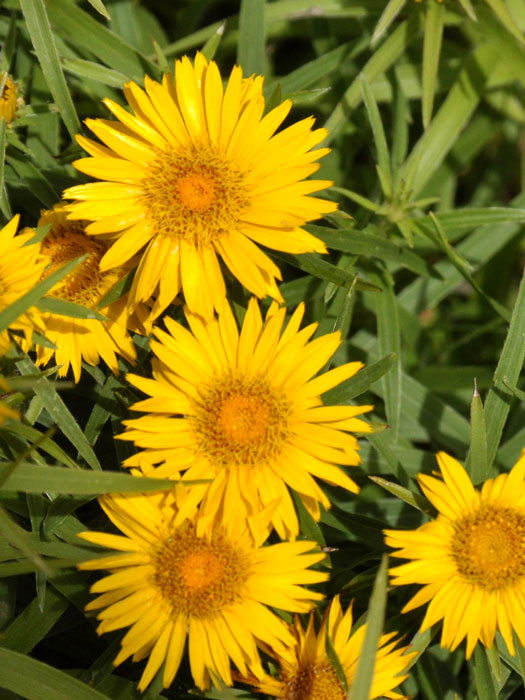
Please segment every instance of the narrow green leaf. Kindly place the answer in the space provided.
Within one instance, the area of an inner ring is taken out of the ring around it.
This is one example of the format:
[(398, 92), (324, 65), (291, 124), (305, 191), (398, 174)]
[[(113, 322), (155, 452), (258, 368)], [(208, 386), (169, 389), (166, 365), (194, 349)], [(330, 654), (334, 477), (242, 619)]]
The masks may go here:
[(326, 546), (326, 542), (324, 536), (320, 527), (305, 506), (300, 496), (296, 491), (292, 490), (291, 493), (297, 515), (299, 521), (300, 531), (304, 537), (317, 543), (322, 548)]
[(373, 476), (367, 477), (393, 495), (409, 505), (428, 515), (429, 513), (433, 512), (433, 508), (429, 501), (426, 498), (403, 487), (398, 484), (389, 481), (381, 477)]
[(57, 298), (49, 297), (43, 297), (35, 305), (42, 311), (73, 318), (87, 319), (103, 321), (108, 321), (107, 317), (95, 310), (76, 303)]
[(486, 2), (491, 8), (493, 12), (504, 27), (523, 45), (525, 42), (522, 33), (516, 24), (505, 3), (504, 0), (485, 0)]
[(67, 263), (60, 268), (43, 279), (30, 290), (23, 295), (15, 302), (1, 311), (0, 312), (0, 332), (9, 327), (17, 318), (34, 305), (56, 284), (74, 269), (78, 264), (84, 260), (86, 256), (85, 255)]
[(494, 376), (493, 385), (488, 393), (485, 405), (485, 418), (487, 426), (487, 436), (488, 466), (492, 464), (496, 454), (507, 417), (513, 395), (504, 384), (503, 378), (512, 385), (516, 384), (520, 375), (525, 356), (525, 277), (523, 275), (511, 319), (508, 331)]
[(435, 277), (436, 273), (433, 267), (413, 252), (385, 238), (375, 235), (373, 226), (361, 231), (354, 229), (342, 229), (336, 230), (314, 225), (309, 225), (306, 230), (322, 240), (329, 248), (356, 255), (362, 255), (366, 257), (372, 257), (395, 263), (426, 277)]
[[(21, 464), (2, 482), (2, 491), (23, 491), (27, 493), (42, 493), (49, 492), (76, 495), (93, 495), (112, 492), (127, 493), (136, 493), (154, 491), (169, 490), (174, 487), (174, 482), (166, 479), (146, 478), (138, 478), (131, 475), (106, 471), (73, 470), (66, 467), (37, 465), (32, 463)], [(0, 464), (0, 479), (8, 467)]]
[(61, 596), (54, 592), (52, 588), (48, 588), (43, 609), (41, 610), (36, 598), (20, 613), (2, 633), (0, 637), (0, 646), (18, 652), (28, 654), (47, 634), (69, 606), (68, 602)]
[[(43, 375), (34, 382), (33, 389), (35, 393), (41, 400), (49, 414), (62, 432), (68, 439), (91, 468), (100, 471), (101, 466), (95, 454), (89, 444), (82, 430), (73, 416), (58, 394), (55, 387)], [(36, 367), (29, 357), (24, 357), (15, 363), (21, 374), (26, 375), (38, 374)]]
[(441, 48), (443, 30), (445, 9), (442, 4), (435, 2), (427, 3), (424, 34), (422, 80), (422, 115), (424, 128), (427, 128), (431, 120), (436, 86), (436, 80), (438, 72)]
[(65, 71), (79, 77), (95, 81), (107, 86), (122, 89), (127, 80), (127, 76), (120, 72), (94, 62), (82, 59), (61, 57), (61, 62)]
[(142, 82), (146, 70), (154, 77), (158, 70), (156, 65), (140, 54), (117, 34), (111, 31), (95, 18), (68, 0), (53, 0), (48, 6), (49, 17), (56, 32), (68, 38), (68, 42), (86, 49), (108, 66), (132, 79)]
[(214, 34), (209, 38), (201, 49), (201, 53), (209, 60), (213, 59), (222, 39), (226, 26), (226, 20), (219, 25), (219, 26)]
[(375, 662), (379, 640), (382, 633), (386, 603), (388, 577), (387, 575), (388, 557), (384, 554), (377, 574), (369, 603), (367, 618), (367, 626), (358, 662), (355, 676), (347, 696), (348, 700), (369, 700), (374, 673)]
[(393, 366), (397, 358), (394, 353), (390, 353), (377, 362), (362, 369), (354, 376), (327, 392), (323, 396), (323, 402), (327, 405), (331, 405), (348, 402), (367, 391), (371, 385), (385, 375)]
[(102, 0), (88, 0), (89, 4), (100, 14), (107, 20), (111, 20), (111, 16), (103, 4)]
[(46, 208), (50, 209), (60, 200), (60, 196), (43, 174), (28, 158), (26, 154), (19, 153), (11, 149), (6, 157), (7, 162), (21, 179), (28, 189)]
[(377, 42), (388, 29), (398, 14), (404, 6), (407, 0), (389, 0), (389, 1), (380, 17), (374, 30), (371, 42), (373, 47)]
[(77, 464), (48, 436), (43, 434), (38, 430), (32, 427), (19, 422), (13, 422), (9, 429), (11, 434), (18, 435), (28, 440), (32, 443), (38, 442), (38, 449), (42, 450), (66, 466), (72, 468), (79, 468)]
[(466, 469), (475, 485), (479, 485), (486, 480), (488, 473), (487, 448), (487, 437), (483, 404), (475, 379), (474, 388), (470, 411), (471, 429), (471, 442), (469, 454), (466, 463)]
[(249, 76), (253, 74), (264, 75), (265, 29), (265, 0), (241, 0), (239, 19), (239, 33), (237, 59), (237, 63), (242, 66), (244, 75)]
[(482, 43), (468, 57), (457, 79), (430, 125), (412, 151), (400, 171), (400, 179), (405, 181), (407, 191), (413, 190), (416, 195), (423, 187), (448, 154), (462, 130), (468, 122), (481, 99), (489, 76), (498, 60), (497, 50), (490, 43)]
[(495, 686), (485, 649), (479, 641), (474, 649), (473, 658), (469, 663), (472, 669), (477, 693), (478, 700), (497, 700), (497, 696)]
[(369, 120), (371, 126), (378, 159), (378, 172), (380, 176), (383, 193), (386, 198), (390, 198), (392, 194), (392, 182), (390, 158), (383, 125), (381, 119), (378, 107), (371, 91), (370, 86), (363, 72), (360, 76), (360, 82), (363, 100), (366, 108)]
[(44, 572), (48, 575), (52, 575), (52, 570), (35, 549), (29, 540), (28, 533), (13, 522), (4, 508), (0, 504), (0, 532), (5, 540), (22, 553), (31, 561), (32, 567)]
[(398, 176), (399, 168), (407, 156), (409, 140), (409, 125), (412, 121), (410, 111), (409, 103), (404, 93), (402, 84), (396, 73), (396, 78), (394, 102), (394, 113), (392, 143), (392, 152), (391, 156), (394, 175), (394, 189), (397, 190), (399, 177)]
[(68, 88), (63, 73), (53, 35), (43, 0), (20, 0), (20, 6), (24, 15), (25, 23), (48, 86), (66, 127), (72, 138), (82, 129)]
[[(412, 13), (409, 19), (398, 26), (379, 48), (375, 51), (361, 72), (372, 87), (375, 79), (389, 69), (406, 50), (409, 45), (414, 41), (421, 31), (421, 21), (418, 13)], [(359, 105), (362, 95), (361, 91), (360, 76), (354, 80), (346, 91), (342, 99), (336, 106), (326, 122), (325, 126), (329, 132), (326, 143), (335, 137), (339, 130), (348, 119), (349, 113)]]
[(463, 9), (467, 14), (473, 21), (477, 21), (477, 17), (474, 9), (470, 1), (471, 0), (459, 0), (459, 3)]
[(0, 687), (17, 694), (28, 700), (72, 700), (109, 700), (107, 696), (79, 681), (67, 673), (58, 670), (46, 664), (14, 651), (0, 647)]
[(366, 209), (371, 211), (376, 212), (380, 209), (380, 205), (365, 197), (353, 191), (343, 188), (335, 186), (337, 187), (332, 187), (332, 191), (340, 194), (355, 202)]
[[(330, 263), (326, 262), (316, 254), (310, 253), (299, 255), (293, 255), (276, 251), (271, 251), (271, 257), (285, 262), (293, 266), (318, 278), (331, 282), (337, 286), (350, 288), (354, 282), (355, 275)], [(378, 291), (379, 287), (359, 279), (355, 283), (357, 291)]]

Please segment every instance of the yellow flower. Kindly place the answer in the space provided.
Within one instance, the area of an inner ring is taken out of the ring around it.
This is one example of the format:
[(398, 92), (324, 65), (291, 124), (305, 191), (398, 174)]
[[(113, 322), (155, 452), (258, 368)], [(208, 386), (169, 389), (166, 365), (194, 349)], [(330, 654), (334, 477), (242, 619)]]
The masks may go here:
[[(15, 215), (9, 223), (0, 230), (0, 311), (14, 303), (22, 296), (31, 290), (38, 282), (46, 265), (45, 261), (40, 254), (40, 245), (36, 244), (27, 245), (35, 232), (25, 232), (15, 236), (20, 215)], [(38, 311), (32, 307), (10, 324), (9, 329), (22, 333), (24, 337), (23, 344), (27, 347), (31, 347), (33, 329), (38, 329)], [(0, 335), (0, 357), (6, 353), (11, 343), (8, 331), (4, 330)]]
[(305, 305), (299, 305), (283, 331), (286, 309), (272, 305), (263, 322), (257, 301), (252, 297), (240, 333), (228, 304), (218, 318), (207, 322), (188, 312), (187, 317), (191, 332), (171, 319), (165, 319), (169, 334), (157, 328), (151, 347), (157, 358), (153, 360), (153, 379), (128, 374), (129, 381), (151, 397), (132, 406), (132, 410), (145, 411), (148, 415), (124, 422), (129, 428), (120, 438), (133, 441), (145, 450), (124, 463), (156, 476), (178, 479), (184, 470), (184, 480), (213, 479), (213, 484), (192, 485), (186, 503), (193, 504), (202, 500), (201, 515), (211, 521), (218, 513), (232, 509), (248, 517), (270, 506), (273, 510), (272, 523), (282, 539), (294, 538), (298, 532), (298, 521), (288, 486), (296, 491), (314, 518), (320, 519), (319, 503), (329, 509), (330, 503), (313, 476), (356, 493), (359, 487), (336, 465), (356, 465), (360, 463), (357, 439), (347, 431), (369, 431), (369, 425), (354, 416), (370, 410), (370, 406), (322, 406), (321, 395), (356, 373), (363, 364), (359, 362), (348, 363), (314, 378), (342, 342), (338, 331), (308, 342), (317, 329), (316, 323), (299, 330)]
[(400, 549), (391, 555), (412, 560), (391, 570), (394, 585), (419, 584), (423, 586), (404, 608), (403, 613), (430, 602), (421, 627), (422, 632), (443, 618), (441, 645), (453, 650), (467, 637), (467, 658), (471, 656), (478, 639), (491, 648), (497, 628), (501, 632), (510, 652), (514, 654), (512, 630), (516, 632), (521, 644), (525, 646), (525, 449), (511, 472), (486, 481), (480, 492), (474, 488), (469, 477), (459, 462), (441, 451), (436, 457), (444, 480), (422, 475), (417, 478), (425, 494), (439, 512), (435, 519), (412, 531), (387, 530), (385, 540), (388, 545)]
[(4, 117), (7, 123), (11, 122), (14, 119), (17, 107), (17, 90), (16, 85), (10, 77), (5, 73), (0, 73), (0, 87), (3, 83), (3, 88), (0, 95), (0, 117)]
[(82, 539), (119, 551), (112, 555), (79, 564), (80, 569), (107, 569), (111, 574), (92, 585), (91, 592), (101, 594), (87, 606), (86, 610), (99, 610), (99, 633), (130, 627), (121, 643), (121, 650), (114, 662), (116, 666), (131, 656), (136, 661), (149, 657), (139, 685), (140, 691), (145, 689), (164, 662), (163, 685), (167, 688), (172, 683), (179, 666), (187, 636), (191, 671), (196, 685), (203, 690), (220, 679), (228, 685), (232, 684), (230, 660), (243, 675), (264, 676), (256, 643), (264, 643), (283, 652), (294, 640), (285, 623), (267, 606), (295, 612), (307, 612), (322, 595), (306, 589), (301, 585), (322, 582), (328, 578), (326, 574), (308, 568), (324, 559), (324, 554), (312, 551), (316, 543), (304, 541), (264, 546), (262, 541), (254, 541), (246, 525), (233, 512), (209, 533), (198, 535), (195, 519), (181, 519), (172, 494), (156, 495), (108, 495), (99, 500), (112, 521), (126, 536), (94, 532), (81, 533)]
[[(314, 614), (310, 614), (309, 624), (305, 632), (298, 619), (290, 629), (298, 644), (287, 648), (284, 655), (266, 647), (266, 652), (276, 660), (279, 668), (277, 678), (267, 675), (262, 679), (237, 677), (241, 681), (252, 686), (259, 692), (285, 700), (346, 700), (347, 694), (328, 656), (326, 640), (327, 634), (339, 660), (349, 688), (354, 680), (366, 630), (366, 623), (352, 634), (352, 606), (343, 614), (338, 595), (331, 603), (328, 621), (328, 631), (325, 622), (317, 634), (314, 625)], [(381, 697), (401, 700), (407, 696), (392, 691), (408, 677), (404, 670), (417, 652), (405, 653), (409, 647), (405, 646), (396, 648), (397, 642), (392, 640), (396, 633), (381, 635), (377, 651), (372, 684), (369, 696), (370, 700)]]
[[(105, 321), (70, 317), (53, 313), (42, 313), (41, 320), (46, 337), (56, 346), (56, 350), (41, 345), (37, 346), (37, 365), (46, 365), (55, 354), (56, 363), (60, 365), (59, 376), (65, 376), (71, 364), (76, 382), (80, 380), (82, 359), (93, 366), (98, 364), (101, 357), (114, 373), (118, 373), (117, 352), (130, 362), (134, 362), (137, 354), (127, 328), (129, 321), (125, 298), (121, 298), (110, 305), (98, 310), (109, 319)], [(50, 225), (50, 229), (43, 241), (41, 251), (46, 257), (48, 266), (42, 276), (44, 278), (70, 261), (87, 253), (87, 258), (53, 288), (48, 296), (95, 309), (101, 300), (128, 271), (123, 267), (109, 272), (99, 272), (99, 263), (107, 249), (106, 243), (87, 236), (84, 231), (85, 222), (68, 220), (64, 204), (58, 204), (51, 210), (42, 212), (37, 226)]]
[(154, 315), (167, 308), (182, 287), (188, 308), (208, 319), (227, 297), (219, 259), (252, 294), (282, 299), (275, 280), (281, 278), (279, 269), (257, 245), (291, 253), (326, 252), (324, 244), (300, 228), (304, 224), (336, 209), (335, 203), (307, 196), (332, 184), (327, 181), (303, 180), (318, 169), (317, 160), (329, 152), (327, 148), (312, 150), (326, 135), (326, 129), (312, 130), (313, 118), (305, 119), (275, 134), (292, 107), (289, 99), (263, 116), (265, 105), (262, 89), (263, 77), (243, 78), (241, 67), (234, 67), (225, 89), (216, 63), (197, 53), (194, 66), (186, 56), (175, 63), (175, 76), (165, 75), (162, 85), (145, 76), (145, 92), (131, 81), (124, 92), (133, 114), (108, 99), (103, 102), (119, 121), (86, 120), (88, 127), (105, 143), (105, 147), (79, 135), (78, 142), (92, 157), (75, 162), (76, 168), (105, 182), (70, 187), (63, 195), (78, 201), (70, 206), (71, 218), (92, 220), (86, 231), (115, 241), (100, 263), (103, 271), (122, 265), (139, 251), (143, 251), (130, 294), (131, 307), (155, 296)]
[[(16, 419), (20, 419), (20, 412), (14, 409), (9, 406), (2, 400), (0, 400), (0, 426), (4, 423), (6, 419), (11, 418)], [(7, 381), (4, 377), (0, 375), (0, 390), (3, 394), (7, 394), (12, 391)]]

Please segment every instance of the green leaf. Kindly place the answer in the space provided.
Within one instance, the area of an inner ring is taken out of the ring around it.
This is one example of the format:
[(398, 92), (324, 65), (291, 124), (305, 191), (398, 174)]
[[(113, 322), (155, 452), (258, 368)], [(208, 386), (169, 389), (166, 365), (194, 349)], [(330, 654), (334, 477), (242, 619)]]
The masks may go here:
[(400, 179), (405, 181), (406, 190), (418, 194), (448, 154), (459, 135), (468, 122), (481, 99), (489, 76), (498, 59), (496, 50), (491, 44), (483, 43), (469, 55), (457, 79), (433, 120), (412, 151), (400, 171)]
[(81, 262), (87, 257), (85, 255), (69, 262), (39, 282), (30, 290), (23, 295), (15, 302), (0, 312), (0, 332), (7, 328), (20, 316), (28, 309), (35, 304), (62, 279), (74, 269)]
[(54, 38), (44, 4), (44, 0), (20, 0), (20, 6), (24, 15), (25, 23), (48, 86), (66, 127), (72, 138), (82, 129), (68, 88), (66, 83), (60, 62)]
[(492, 674), (485, 649), (479, 641), (474, 649), (473, 659), (469, 662), (473, 671), (478, 700), (497, 700), (497, 696)]
[(57, 298), (49, 297), (41, 298), (35, 305), (42, 311), (73, 318), (88, 319), (92, 320), (107, 321), (108, 318), (96, 310), (72, 302)]
[(371, 42), (373, 47), (388, 29), (405, 4), (407, 0), (389, 0), (389, 1), (380, 17), (374, 30)]
[(474, 485), (478, 485), (482, 483), (486, 480), (488, 473), (487, 446), (487, 438), (483, 403), (475, 380), (470, 412), (471, 424), (471, 442), (469, 454), (465, 465)]
[(60, 197), (53, 187), (40, 170), (30, 161), (26, 155), (10, 150), (6, 160), (23, 182), (27, 188), (46, 208), (51, 209)]
[(265, 0), (241, 0), (239, 19), (239, 31), (237, 59), (237, 63), (242, 66), (244, 75), (249, 76), (253, 74), (264, 75), (265, 29)]
[(430, 503), (426, 498), (403, 487), (398, 484), (389, 481), (381, 477), (373, 476), (369, 476), (369, 479), (380, 486), (393, 495), (409, 505), (426, 514), (432, 513), (434, 509)]
[(28, 440), (32, 443), (38, 443), (38, 449), (42, 450), (68, 467), (75, 468), (79, 468), (77, 464), (48, 436), (43, 434), (38, 430), (32, 427), (19, 422), (13, 422), (9, 428), (11, 434), (18, 435)]
[[(12, 213), (5, 187), (5, 166), (6, 144), (6, 121), (3, 115), (0, 119), (0, 209), (5, 218), (9, 220), (12, 218)], [(6, 73), (4, 77), (8, 77)]]
[(65, 71), (81, 78), (86, 78), (111, 87), (122, 89), (127, 79), (126, 75), (120, 72), (91, 61), (75, 58), (68, 58), (62, 57), (61, 62)]
[[(175, 482), (165, 479), (145, 478), (115, 472), (105, 471), (74, 470), (65, 467), (53, 466), (43, 466), (30, 463), (20, 465), (11, 473), (7, 477), (1, 486), (3, 491), (23, 491), (27, 493), (44, 493), (49, 492), (76, 495), (93, 495), (112, 492), (127, 493), (138, 493), (173, 489)], [(0, 480), (9, 468), (0, 464)]]
[(519, 28), (516, 24), (505, 3), (504, 0), (484, 0), (491, 8), (498, 19), (505, 28), (509, 32), (523, 45), (525, 42), (522, 34)]
[(442, 4), (435, 2), (427, 2), (424, 36), (422, 77), (422, 115), (424, 128), (427, 128), (431, 120), (436, 86), (436, 80), (438, 72), (441, 48), (443, 29), (445, 8)]
[(354, 283), (355, 275), (345, 270), (325, 261), (317, 255), (312, 253), (308, 253), (300, 255), (293, 255), (272, 250), (271, 257), (285, 262), (320, 279), (322, 279), (341, 287), (349, 288), (354, 284), (357, 291), (372, 291), (377, 292), (379, 288), (360, 279)]
[(111, 16), (103, 4), (102, 0), (88, 0), (89, 4), (100, 14), (107, 20), (111, 20)]
[[(373, 54), (361, 72), (371, 86), (376, 78), (385, 72), (393, 65), (420, 33), (421, 29), (421, 22), (418, 13), (412, 13), (409, 19), (398, 26), (379, 48)], [(341, 127), (347, 122), (349, 113), (358, 106), (361, 100), (361, 89), (360, 76), (354, 80), (346, 91), (342, 99), (337, 105), (329, 117), (325, 125), (329, 133), (326, 141), (328, 142), (335, 137)]]
[(377, 650), (383, 626), (386, 604), (388, 578), (387, 573), (388, 557), (384, 554), (377, 574), (369, 603), (367, 618), (367, 626), (357, 665), (356, 673), (347, 696), (348, 700), (369, 700), (374, 674), (374, 669)]
[[(34, 392), (41, 400), (46, 409), (61, 431), (66, 436), (86, 462), (92, 469), (100, 470), (101, 466), (95, 454), (89, 444), (82, 430), (73, 416), (58, 394), (55, 387), (43, 375), (34, 382), (33, 388)], [(38, 374), (36, 367), (28, 356), (17, 361), (16, 365), (21, 374), (26, 375)]]
[(0, 532), (5, 540), (27, 557), (31, 563), (31, 570), (36, 569), (42, 571), (48, 575), (52, 575), (52, 570), (35, 549), (31, 543), (27, 532), (13, 521), (3, 507), (0, 504)]
[(320, 527), (307, 509), (302, 500), (300, 495), (292, 489), (291, 494), (297, 514), (301, 533), (305, 538), (317, 543), (322, 548), (326, 546), (326, 541)]
[(14, 651), (0, 647), (0, 687), (22, 696), (28, 700), (72, 700), (109, 700), (107, 696), (79, 681), (67, 673), (58, 670), (46, 664)]
[(69, 602), (49, 587), (46, 593), (43, 609), (40, 609), (39, 603), (36, 598), (30, 603), (2, 633), (0, 637), (0, 647), (27, 654), (44, 638), (69, 606)]
[(390, 353), (377, 362), (362, 369), (354, 376), (327, 392), (323, 396), (323, 403), (327, 405), (333, 405), (348, 402), (367, 391), (371, 385), (385, 375), (393, 366), (397, 359), (395, 353)]
[(56, 32), (67, 38), (68, 42), (86, 49), (108, 66), (130, 78), (142, 82), (144, 77), (144, 72), (149, 71), (153, 77), (157, 74), (157, 66), (140, 54), (117, 34), (111, 31), (92, 16), (68, 0), (54, 0), (48, 4), (49, 17)]
[(214, 34), (209, 38), (201, 49), (201, 53), (209, 60), (213, 59), (221, 41), (226, 27), (226, 23), (224, 20), (219, 26)]
[(395, 263), (413, 271), (417, 274), (427, 277), (437, 277), (435, 270), (419, 256), (405, 247), (385, 238), (373, 234), (374, 227), (361, 231), (354, 229), (340, 229), (336, 230), (314, 225), (310, 225), (306, 227), (308, 231), (321, 240), (331, 249), (338, 250), (356, 255), (362, 255), (366, 257), (372, 257)]
[(382, 182), (383, 193), (386, 198), (390, 198), (392, 194), (392, 182), (390, 158), (384, 130), (377, 104), (370, 89), (370, 86), (364, 74), (360, 74), (360, 81), (363, 100), (366, 108), (373, 135), (377, 153), (379, 171)]
[(518, 381), (525, 357), (525, 276), (523, 276), (513, 311), (508, 331), (494, 376), (493, 385), (488, 393), (485, 405), (485, 416), (487, 427), (487, 438), (488, 464), (491, 465), (495, 457), (510, 408), (511, 401), (513, 396), (504, 384), (503, 378), (513, 386)]

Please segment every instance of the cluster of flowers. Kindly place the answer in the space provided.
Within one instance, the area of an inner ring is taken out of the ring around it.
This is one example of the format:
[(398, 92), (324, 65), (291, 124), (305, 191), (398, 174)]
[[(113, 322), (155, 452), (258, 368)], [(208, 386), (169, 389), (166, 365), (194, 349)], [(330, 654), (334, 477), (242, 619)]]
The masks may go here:
[[(81, 136), (77, 139), (90, 156), (74, 163), (78, 170), (103, 181), (70, 187), (63, 195), (74, 202), (43, 213), (38, 227), (50, 225), (43, 239), (31, 229), (16, 235), (16, 216), (0, 233), (0, 275), (6, 307), (63, 264), (85, 255), (78, 266), (51, 290), (50, 296), (94, 310), (92, 319), (30, 309), (11, 326), (23, 348), (31, 349), (34, 330), (53, 342), (35, 346), (38, 365), (55, 358), (63, 377), (71, 367), (78, 382), (82, 360), (95, 366), (101, 358), (117, 373), (117, 353), (133, 364), (136, 358), (130, 332), (152, 334), (152, 378), (130, 374), (127, 380), (148, 397), (131, 408), (146, 415), (126, 421), (122, 439), (131, 441), (142, 450), (124, 462), (134, 476), (174, 479), (173, 490), (139, 495), (106, 495), (99, 502), (121, 535), (87, 531), (80, 537), (115, 552), (80, 564), (80, 569), (110, 571), (90, 589), (98, 595), (86, 608), (98, 611), (100, 633), (129, 627), (115, 662), (148, 660), (138, 687), (143, 691), (163, 665), (163, 686), (172, 684), (187, 642), (192, 677), (199, 688), (239, 681), (273, 697), (304, 700), (344, 699), (354, 676), (367, 625), (352, 631), (352, 606), (344, 610), (335, 596), (320, 626), (314, 624), (313, 606), (324, 596), (306, 587), (329, 579), (319, 567), (325, 557), (314, 542), (301, 540), (293, 493), (316, 522), (330, 504), (317, 479), (357, 494), (359, 488), (341, 467), (360, 464), (356, 434), (371, 429), (359, 416), (372, 406), (324, 405), (321, 395), (353, 376), (362, 365), (352, 361), (320, 374), (342, 341), (339, 332), (313, 338), (318, 324), (301, 325), (305, 307), (300, 304), (288, 319), (277, 284), (281, 271), (257, 245), (289, 253), (326, 252), (323, 244), (300, 226), (336, 209), (333, 202), (310, 196), (332, 183), (309, 179), (328, 149), (316, 148), (326, 136), (309, 118), (277, 131), (290, 111), (289, 100), (265, 114), (261, 77), (244, 78), (236, 66), (224, 86), (216, 64), (197, 53), (194, 64), (184, 57), (160, 84), (146, 77), (144, 91), (132, 82), (124, 88), (131, 112), (106, 99), (105, 104), (118, 120), (86, 120), (103, 145)], [(444, 617), (442, 644), (454, 648), (467, 636), (468, 655), (479, 638), (490, 647), (498, 626), (512, 651), (512, 624), (524, 643), (525, 631), (510, 621), (524, 618), (521, 586), (525, 546), (525, 458), (507, 475), (486, 483), (480, 495), (458, 462), (443, 454), (438, 457), (444, 480), (420, 476), (422, 489), (441, 514), (416, 531), (387, 531), (386, 543), (399, 550), (394, 554), (414, 561), (392, 569), (393, 584), (425, 583), (404, 610), (430, 602), (423, 629)], [(370, 697), (403, 698), (396, 690), (416, 654), (390, 634), (380, 637)], [(253, 295), (239, 328), (228, 299), (223, 267)], [(165, 331), (154, 324), (183, 290), (187, 326), (165, 316)], [(298, 617), (290, 624), (272, 610), (311, 614), (305, 629)], [(134, 271), (130, 289), (114, 301), (109, 292)], [(277, 660), (276, 677), (263, 667), (260, 651)], [(263, 318), (256, 297), (274, 300)], [(327, 647), (335, 649), (342, 669), (334, 670)], [(7, 331), (0, 338), (3, 353), (10, 345)]]

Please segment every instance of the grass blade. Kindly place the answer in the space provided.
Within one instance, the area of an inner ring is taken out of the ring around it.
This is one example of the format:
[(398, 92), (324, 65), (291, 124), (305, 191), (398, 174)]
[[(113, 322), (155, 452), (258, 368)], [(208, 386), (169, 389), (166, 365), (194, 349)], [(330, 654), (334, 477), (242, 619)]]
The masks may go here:
[(470, 414), (471, 422), (471, 442), (469, 454), (466, 463), (466, 469), (475, 485), (479, 485), (487, 479), (488, 472), (487, 449), (487, 440), (485, 418), (483, 403), (475, 381), (474, 388), (474, 392), (471, 404)]
[(265, 29), (265, 0), (241, 0), (239, 19), (239, 39), (237, 55), (237, 63), (242, 66), (244, 75), (249, 76), (253, 74), (264, 75)]
[(422, 81), (422, 115), (424, 128), (427, 128), (431, 120), (434, 100), (441, 48), (445, 9), (443, 5), (435, 2), (431, 2), (427, 4), (427, 10), (425, 22), (423, 56)]
[(25, 23), (48, 86), (66, 127), (72, 138), (82, 129), (63, 73), (53, 35), (43, 0), (20, 0), (20, 6), (24, 15)]

